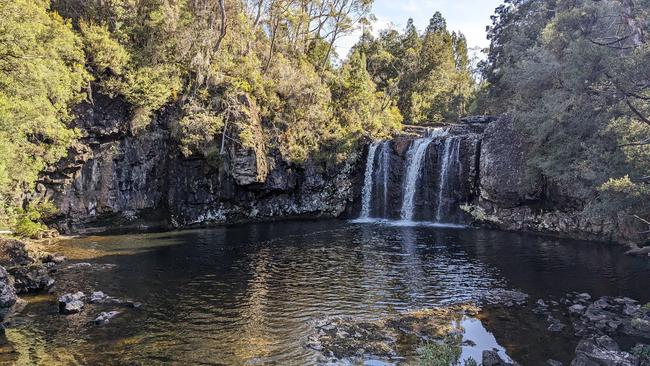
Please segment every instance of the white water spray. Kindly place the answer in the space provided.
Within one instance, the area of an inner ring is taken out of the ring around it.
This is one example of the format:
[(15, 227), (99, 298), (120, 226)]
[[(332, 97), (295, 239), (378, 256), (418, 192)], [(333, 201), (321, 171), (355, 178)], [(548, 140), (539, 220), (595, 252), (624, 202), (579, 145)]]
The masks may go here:
[(405, 221), (412, 221), (414, 214), (414, 202), (418, 181), (421, 175), (421, 170), (427, 149), (433, 140), (433, 137), (429, 136), (430, 137), (421, 138), (414, 141), (408, 151), (407, 156), (407, 169), (404, 182), (405, 185), (404, 194), (401, 211), (401, 219)]
[(365, 219), (370, 217), (371, 206), (372, 196), (373, 184), (374, 162), (377, 148), (379, 145), (379, 143), (372, 143), (369, 147), (367, 160), (366, 164), (364, 180), (364, 184), (362, 192), (362, 206), (360, 218)]

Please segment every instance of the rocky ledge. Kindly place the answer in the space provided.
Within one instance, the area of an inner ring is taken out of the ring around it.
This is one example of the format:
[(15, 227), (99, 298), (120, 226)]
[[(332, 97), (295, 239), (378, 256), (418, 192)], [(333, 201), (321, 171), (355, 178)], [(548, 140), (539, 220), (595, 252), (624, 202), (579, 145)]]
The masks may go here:
[[(419, 358), (421, 365), (433, 361), (440, 362), (443, 358), (449, 364), (457, 364), (461, 355), (461, 347), (473, 347), (477, 345), (471, 340), (463, 338), (464, 330), (460, 324), (462, 319), (476, 315), (481, 310), (473, 305), (454, 305), (454, 306), (426, 309), (390, 316), (374, 321), (358, 321), (348, 318), (339, 318), (325, 319), (315, 324), (315, 334), (310, 337), (306, 347), (321, 353), (319, 364), (358, 364), (369, 360), (390, 363), (401, 363)], [(506, 362), (499, 353), (493, 350), (484, 350), (482, 354), (482, 366), (508, 366), (517, 364)], [(477, 360), (467, 359), (465, 365), (471, 364)]]
[[(578, 182), (571, 186), (566, 183), (553, 182), (539, 175), (529, 173), (530, 147), (525, 137), (509, 116), (503, 116), (488, 125), (482, 136), (478, 170), (480, 174), (478, 199), (470, 202), (462, 208), (472, 216), (477, 224), (512, 231), (540, 232), (581, 239), (604, 241), (616, 241), (625, 243), (640, 242), (639, 233), (645, 230), (636, 222), (627, 217), (607, 218), (587, 213), (584, 209), (590, 199)], [(648, 255), (648, 250), (644, 249), (639, 252)]]
[[(462, 304), (411, 311), (383, 317), (379, 320), (369, 321), (356, 320), (352, 318), (326, 318), (314, 324), (315, 332), (307, 341), (306, 347), (320, 353), (320, 364), (355, 364), (370, 360), (392, 364), (396, 364), (418, 360), (423, 364), (428, 364), (427, 358), (445, 357), (449, 364), (457, 364), (461, 355), (461, 348), (474, 348), (478, 346), (472, 339), (468, 338), (462, 325), (463, 320), (476, 317), (482, 310), (482, 306), (501, 306), (505, 308), (526, 305), (529, 296), (519, 291), (498, 288), (488, 291), (476, 304)], [(509, 366), (518, 364), (508, 361), (508, 357), (492, 349), (482, 350), (482, 360), (463, 360), (467, 366), (479, 361), (484, 366)]]
[[(50, 200), (59, 210), (59, 214), (47, 223), (64, 233), (83, 233), (114, 230), (131, 230), (155, 227), (174, 228), (242, 221), (251, 221), (282, 217), (322, 216), (333, 217), (340, 215), (351, 200), (353, 183), (358, 173), (356, 164), (359, 153), (352, 153), (347, 160), (336, 164), (311, 160), (298, 164), (289, 161), (278, 148), (261, 142), (247, 148), (229, 138), (220, 148), (221, 135), (213, 141), (215, 153), (208, 156), (198, 153), (188, 156), (183, 154), (172, 131), (179, 113), (171, 107), (155, 117), (147, 128), (136, 133), (130, 129), (129, 104), (120, 99), (98, 94), (93, 96), (94, 104), (84, 103), (79, 106), (75, 126), (82, 132), (82, 138), (57, 165), (47, 168), (40, 178), (36, 191), (29, 197), (34, 201)], [(238, 98), (237, 113), (233, 113), (229, 135), (237, 136), (243, 126), (250, 132), (261, 136), (265, 128), (253, 101), (241, 94)]]
[[(460, 349), (477, 346), (463, 328), (463, 320), (475, 318), (484, 319), (485, 315), (492, 312), (499, 318), (513, 311), (524, 312), (526, 320), (540, 316), (547, 325), (548, 337), (561, 339), (563, 343), (571, 337), (577, 344), (570, 366), (650, 366), (650, 304), (642, 305), (635, 300), (624, 297), (602, 297), (594, 300), (588, 293), (570, 293), (560, 299), (530, 301), (529, 296), (519, 291), (502, 289), (496, 289), (488, 292), (475, 304), (457, 305), (413, 311), (383, 317), (378, 320), (366, 321), (349, 318), (326, 318), (314, 324), (314, 333), (308, 340), (305, 346), (319, 353), (319, 364), (354, 364), (372, 360), (378, 363), (401, 364), (415, 361), (423, 365), (432, 354), (438, 357), (450, 357), (447, 364), (457, 364), (462, 361), (467, 365), (473, 365), (472, 361), (479, 361), (484, 366), (497, 366), (518, 365), (494, 349), (484, 349), (480, 360), (460, 360)], [(549, 358), (544, 364), (548, 366), (560, 366), (564, 363)]]
[(50, 290), (55, 282), (53, 276), (59, 264), (65, 261), (65, 256), (45, 252), (41, 245), (32, 242), (28, 243), (12, 238), (0, 238), (0, 321), (4, 321), (9, 315), (18, 311), (24, 304), (16, 295)]

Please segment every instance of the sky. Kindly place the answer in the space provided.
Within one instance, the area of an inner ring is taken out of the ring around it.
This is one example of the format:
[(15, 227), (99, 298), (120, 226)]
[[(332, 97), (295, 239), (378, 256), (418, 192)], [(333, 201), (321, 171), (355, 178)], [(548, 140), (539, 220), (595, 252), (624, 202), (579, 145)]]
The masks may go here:
[[(461, 31), (467, 38), (469, 48), (476, 47), (486, 48), (490, 43), (486, 38), (485, 27), (491, 23), (490, 18), (494, 11), (503, 1), (499, 0), (375, 0), (373, 6), (373, 12), (377, 18), (377, 22), (373, 26), (373, 33), (377, 34), (382, 29), (389, 28), (392, 23), (398, 30), (403, 31), (409, 18), (413, 18), (416, 26), (421, 32), (425, 29), (431, 17), (436, 11), (440, 11), (447, 21), (448, 29), (452, 31)], [(361, 32), (359, 31), (338, 40), (337, 51), (341, 57), (345, 57), (350, 49), (359, 39)]]

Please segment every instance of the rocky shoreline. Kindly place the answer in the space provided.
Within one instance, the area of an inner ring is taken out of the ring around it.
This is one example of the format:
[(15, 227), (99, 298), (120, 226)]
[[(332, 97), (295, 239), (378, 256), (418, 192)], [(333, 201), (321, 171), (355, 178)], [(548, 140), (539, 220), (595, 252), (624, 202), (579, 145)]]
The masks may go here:
[[(546, 321), (548, 336), (563, 334), (573, 336), (577, 343), (574, 359), (566, 365), (577, 366), (650, 366), (650, 304), (642, 305), (635, 300), (624, 297), (602, 297), (594, 300), (588, 293), (570, 293), (558, 301), (539, 299), (533, 303), (526, 294), (514, 290), (496, 289), (489, 292), (476, 303), (447, 306), (406, 312), (372, 321), (362, 321), (349, 318), (327, 318), (314, 324), (314, 332), (305, 345), (320, 354), (320, 364), (355, 364), (370, 360), (392, 364), (410, 363), (429, 364), (423, 360), (432, 349), (438, 357), (453, 356), (451, 364), (494, 366), (509, 366), (520, 365), (494, 349), (483, 350), (481, 360), (461, 360), (461, 347), (471, 347), (477, 345), (462, 327), (461, 319), (485, 317), (485, 312), (502, 311), (522, 311)], [(548, 359), (543, 363), (548, 366), (560, 366), (565, 363), (552, 359)]]
[[(46, 246), (41, 242), (23, 241), (12, 238), (0, 238), (0, 315), (1, 329), (4, 334), (4, 326), (10, 325), (12, 317), (21, 312), (27, 303), (18, 296), (53, 292), (57, 272), (62, 269), (68, 270), (89, 269), (94, 265), (85, 262), (75, 263), (62, 267), (67, 260), (63, 255), (50, 253), (45, 250)], [(125, 309), (139, 309), (143, 304), (132, 300), (115, 298), (100, 291), (94, 291), (89, 296), (79, 291), (74, 293), (66, 293), (59, 296), (56, 302), (58, 306), (58, 312), (63, 315), (70, 315), (83, 312), (90, 319), (86, 322), (101, 325), (106, 324)], [(88, 305), (90, 310), (84, 310)]]
[(54, 275), (59, 264), (65, 261), (65, 257), (43, 251), (41, 246), (32, 242), (28, 243), (12, 238), (0, 238), (0, 315), (1, 321), (19, 311), (24, 306), (24, 302), (18, 298), (18, 295), (49, 290), (54, 284)]

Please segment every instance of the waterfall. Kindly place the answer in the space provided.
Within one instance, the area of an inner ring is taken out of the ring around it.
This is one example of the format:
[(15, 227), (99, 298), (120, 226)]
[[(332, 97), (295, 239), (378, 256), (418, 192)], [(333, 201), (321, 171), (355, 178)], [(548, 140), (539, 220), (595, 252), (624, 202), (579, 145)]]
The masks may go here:
[(366, 164), (364, 180), (364, 184), (362, 192), (362, 208), (360, 218), (366, 219), (370, 217), (371, 206), (372, 196), (373, 184), (374, 162), (377, 148), (379, 145), (379, 143), (372, 143), (369, 147), (367, 160)]
[[(412, 140), (405, 153), (405, 168), (391, 171), (394, 155), (399, 153), (400, 145), (394, 145), (392, 141), (373, 142), (368, 147), (361, 201), (361, 210), (358, 222), (374, 222), (375, 218), (384, 220), (380, 222), (390, 223), (389, 219), (393, 214), (391, 205), (392, 189), (396, 189), (394, 173), (403, 172), (401, 179), (402, 202), (397, 225), (409, 225), (430, 224), (452, 226), (461, 218), (455, 205), (467, 195), (467, 182), (462, 181), (463, 169), (460, 153), (462, 143), (465, 141), (463, 135), (451, 135), (447, 129), (439, 128), (428, 131), (427, 136)], [(431, 162), (427, 157), (433, 142), (437, 151), (437, 158)], [(413, 221), (417, 216), (418, 220), (425, 212), (427, 216), (421, 224)], [(420, 212), (423, 205), (427, 206)]]
[(404, 180), (405, 187), (401, 211), (401, 219), (404, 221), (412, 221), (414, 214), (414, 200), (417, 188), (417, 184), (421, 174), (422, 167), (427, 149), (433, 140), (433, 136), (431, 136), (415, 140), (411, 145), (407, 154), (407, 168)]
[(381, 151), (381, 171), (382, 175), (383, 201), (383, 216), (386, 217), (388, 216), (388, 206), (389, 208), (388, 195), (389, 172), (390, 166), (390, 141), (386, 141), (382, 144)]
[(439, 172), (439, 182), (437, 194), (438, 198), (437, 202), (436, 217), (436, 222), (441, 223), (446, 213), (449, 200), (449, 196), (453, 191), (452, 184), (455, 182), (450, 182), (451, 178), (451, 174), (458, 173), (458, 168), (460, 164), (459, 152), (460, 148), (460, 139), (451, 137), (446, 139), (445, 138), (443, 154), (441, 156), (442, 161), (441, 162)]

